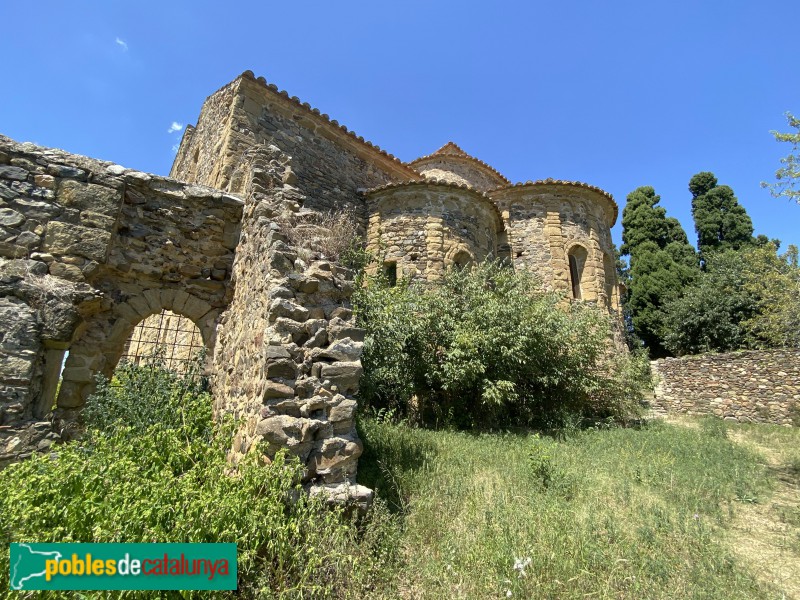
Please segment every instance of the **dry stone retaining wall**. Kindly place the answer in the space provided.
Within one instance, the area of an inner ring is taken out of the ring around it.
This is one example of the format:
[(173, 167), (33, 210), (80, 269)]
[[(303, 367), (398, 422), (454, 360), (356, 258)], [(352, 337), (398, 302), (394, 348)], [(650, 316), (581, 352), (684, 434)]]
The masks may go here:
[(694, 415), (714, 415), (731, 421), (746, 422), (773, 423), (783, 425), (797, 425), (800, 418), (800, 350), (781, 350), (749, 351), (721, 354), (712, 354), (663, 359), (651, 362), (653, 372), (658, 380), (652, 407), (657, 411), (672, 412)]

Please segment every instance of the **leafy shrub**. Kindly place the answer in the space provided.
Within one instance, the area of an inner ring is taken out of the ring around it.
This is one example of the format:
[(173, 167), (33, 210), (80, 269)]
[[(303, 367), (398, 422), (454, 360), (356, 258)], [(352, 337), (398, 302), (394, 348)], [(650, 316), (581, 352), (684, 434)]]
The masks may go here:
[(671, 302), (665, 307), (666, 348), (674, 353), (680, 355), (713, 351), (724, 352), (744, 348), (800, 347), (800, 269), (797, 265), (797, 249), (792, 245), (784, 255), (778, 255), (775, 245), (768, 243), (735, 251), (731, 250), (709, 255), (706, 261), (706, 270), (693, 284), (687, 287), (682, 297)]
[(86, 405), (87, 433), (82, 441), (65, 444), (49, 455), (38, 455), (0, 471), (0, 588), (7, 589), (9, 541), (64, 542), (234, 542), (238, 544), (239, 597), (324, 597), (361, 596), (360, 588), (369, 585), (386, 562), (394, 560), (394, 526), (378, 508), (359, 530), (338, 512), (301, 492), (298, 482), (302, 466), (281, 454), (269, 465), (258, 464), (254, 454), (239, 464), (234, 474), (226, 458), (232, 424), (215, 425), (211, 417), (211, 398), (204, 390), (196, 369), (179, 376), (153, 364), (142, 366), (124, 365), (117, 370), (115, 385), (102, 384)]
[(649, 384), (649, 368), (643, 355), (616, 352), (612, 347), (611, 321), (607, 313), (587, 303), (572, 303), (565, 307), (558, 295), (541, 292), (537, 281), (530, 274), (513, 272), (494, 262), (465, 270), (448, 272), (439, 285), (430, 286), (401, 282), (393, 288), (378, 276), (356, 291), (354, 304), (359, 322), (367, 331), (362, 362), (365, 371), (360, 385), (362, 404), (377, 409), (394, 409), (401, 415), (431, 426), (452, 425), (460, 427), (526, 425), (563, 419), (575, 414), (585, 417), (625, 416), (636, 412), (644, 387)]

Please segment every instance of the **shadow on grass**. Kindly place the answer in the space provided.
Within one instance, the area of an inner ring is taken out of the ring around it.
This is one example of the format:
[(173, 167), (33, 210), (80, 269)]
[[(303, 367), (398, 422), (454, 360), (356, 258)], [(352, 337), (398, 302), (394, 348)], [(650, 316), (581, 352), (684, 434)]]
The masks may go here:
[(435, 443), (428, 438), (423, 431), (412, 429), (407, 426), (381, 422), (365, 417), (359, 417), (357, 421), (357, 429), (364, 446), (363, 453), (359, 460), (358, 473), (358, 482), (373, 489), (377, 496), (385, 500), (393, 514), (405, 514), (412, 490), (412, 478), (415, 473), (424, 467), (426, 463), (434, 458), (437, 452)]

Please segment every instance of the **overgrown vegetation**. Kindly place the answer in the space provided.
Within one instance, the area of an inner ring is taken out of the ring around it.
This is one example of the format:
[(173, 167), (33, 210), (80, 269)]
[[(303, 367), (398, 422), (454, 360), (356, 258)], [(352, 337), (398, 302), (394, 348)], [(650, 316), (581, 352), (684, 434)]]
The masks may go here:
[(627, 292), (623, 298), (623, 309), (629, 314), (635, 343), (643, 344), (652, 357), (754, 348), (799, 347), (800, 281), (796, 246), (790, 246), (785, 254), (778, 255), (779, 242), (760, 235), (754, 237), (752, 221), (730, 187), (718, 184), (712, 172), (699, 172), (690, 179), (689, 184), (698, 251), (694, 251), (677, 219), (667, 217), (664, 209), (657, 206), (660, 200), (651, 187), (640, 187), (628, 196), (622, 219), (624, 243), (620, 251), (629, 257)]
[(346, 257), (357, 249), (359, 236), (357, 219), (354, 209), (347, 208), (325, 212), (307, 211), (282, 215), (278, 221), (281, 226), (281, 231), (288, 239), (292, 247), (299, 249), (304, 260), (319, 258), (335, 262)]
[[(84, 440), (59, 446), (53, 454), (36, 456), (0, 472), (0, 587), (11, 599), (21, 595), (8, 591), (8, 543), (12, 541), (61, 542), (230, 542), (238, 543), (239, 597), (289, 598), (362, 596), (395, 556), (394, 529), (383, 525), (379, 506), (373, 513), (372, 527), (357, 528), (339, 512), (330, 510), (301, 492), (299, 485), (300, 465), (280, 454), (270, 465), (258, 464), (254, 454), (232, 473), (225, 457), (232, 439), (230, 425), (214, 426), (211, 417), (211, 400), (196, 369), (181, 377), (153, 364), (144, 367), (124, 366), (118, 369), (116, 386), (103, 384), (86, 406), (87, 431)], [(202, 597), (203, 593), (185, 593), (181, 597)], [(103, 592), (85, 596), (106, 597)], [(131, 591), (122, 597), (139, 597)], [(155, 592), (139, 596), (156, 597)]]
[(709, 256), (702, 276), (684, 290), (683, 296), (667, 305), (665, 320), (666, 327), (665, 344), (670, 351), (679, 355), (715, 351), (721, 352), (745, 348), (800, 347), (800, 271), (798, 267), (797, 248), (793, 246), (783, 255), (778, 255), (776, 248), (771, 242), (763, 245), (747, 247), (739, 251), (730, 250)]
[[(393, 509), (404, 518), (402, 542), (406, 560), (396, 577), (405, 598), (695, 598), (740, 599), (782, 597), (780, 592), (755, 579), (759, 574), (737, 560), (729, 548), (729, 528), (740, 507), (766, 501), (775, 478), (758, 455), (730, 441), (726, 423), (708, 418), (694, 428), (655, 423), (639, 429), (617, 428), (565, 429), (558, 436), (498, 434), (431, 431), (379, 420), (361, 421), (361, 434), (367, 448), (360, 464), (360, 480), (391, 501)], [(795, 545), (794, 561), (800, 557)]]
[(541, 292), (539, 284), (530, 274), (513, 272), (496, 263), (447, 272), (442, 281), (430, 286), (401, 281), (394, 287), (378, 276), (355, 293), (354, 304), (359, 323), (367, 332), (362, 360), (364, 372), (360, 388), (362, 405), (377, 410), (392, 411), (413, 421), (431, 426), (482, 427), (511, 427), (562, 423), (569, 420), (611, 417), (626, 418), (636, 414), (643, 389), (649, 385), (649, 368), (642, 355), (615, 352), (611, 345), (611, 322), (607, 312), (585, 303), (565, 304), (558, 295)]
[(668, 354), (664, 341), (666, 335), (665, 306), (680, 297), (684, 288), (699, 277), (699, 262), (693, 247), (689, 244), (687, 236), (677, 219), (666, 216), (666, 210), (659, 205), (660, 198), (651, 186), (639, 187), (628, 195), (622, 218), (623, 232), (623, 244), (620, 249), (621, 255), (629, 257), (630, 273), (627, 293), (624, 299), (624, 306), (630, 313), (634, 333), (644, 344), (654, 359)]
[(762, 186), (770, 189), (772, 195), (777, 198), (785, 197), (800, 204), (800, 189), (797, 189), (797, 184), (800, 177), (800, 154), (797, 150), (800, 146), (800, 120), (789, 112), (785, 114), (789, 126), (797, 131), (784, 133), (776, 131), (771, 132), (777, 141), (791, 144), (792, 148), (788, 155), (779, 161), (784, 165), (775, 172), (776, 182), (769, 184), (762, 181)]
[[(7, 590), (9, 541), (150, 541), (237, 542), (239, 551), (239, 592), (215, 597), (272, 598), (576, 598), (595, 597), (654, 598), (695, 597), (727, 599), (781, 596), (728, 551), (728, 528), (740, 505), (765, 501), (775, 477), (756, 454), (731, 441), (732, 426), (710, 418), (695, 428), (655, 424), (636, 429), (604, 426), (560, 428), (552, 437), (541, 434), (477, 434), (416, 429), (387, 415), (358, 422), (365, 449), (360, 464), (360, 483), (375, 488), (378, 501), (359, 524), (301, 494), (297, 484), (300, 467), (282, 455), (268, 466), (249, 459), (233, 471), (225, 459), (232, 424), (215, 426), (210, 419), (210, 401), (195, 370), (181, 377), (152, 366), (119, 368), (116, 387), (104, 385), (88, 404), (86, 438), (0, 471), (0, 589)], [(738, 429), (763, 446), (779, 441), (795, 474), (797, 432), (764, 425)], [(170, 598), (203, 596), (187, 592), (123, 592), (112, 597)], [(786, 523), (800, 524), (797, 514), (786, 509)], [(86, 592), (80, 598), (105, 598), (106, 592)], [(5, 598), (34, 597), (23, 593), (4, 591)]]

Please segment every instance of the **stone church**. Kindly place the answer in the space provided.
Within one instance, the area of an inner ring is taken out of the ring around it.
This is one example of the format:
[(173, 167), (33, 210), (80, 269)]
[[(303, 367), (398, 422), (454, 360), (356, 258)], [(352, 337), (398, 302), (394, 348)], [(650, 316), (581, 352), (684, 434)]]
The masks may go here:
[(98, 373), (110, 378), (120, 359), (154, 340), (191, 340), (179, 346), (205, 347), (216, 413), (231, 413), (240, 424), (229, 454), (233, 462), (259, 444), (268, 456), (285, 447), (306, 465), (304, 479), (310, 492), (366, 499), (370, 492), (354, 483), (361, 446), (353, 423), (364, 332), (356, 327), (349, 302), (353, 287), (352, 272), (318, 251), (300, 248), (288, 228), (317, 216), (345, 211), (354, 219), (352, 234), (374, 251), (387, 275), (434, 281), (447, 269), (494, 257), (537, 274), (546, 288), (619, 311), (619, 297), (610, 231), (619, 209), (609, 194), (589, 184), (549, 179), (512, 184), (498, 171), (450, 142), (429, 155), (404, 163), (317, 110), (247, 71), (206, 99), (195, 127), (187, 126), (169, 177), (139, 172), (118, 165), (0, 137), (0, 467), (73, 435)]

